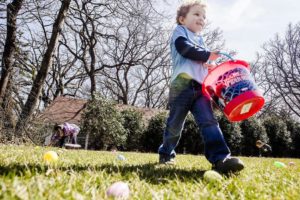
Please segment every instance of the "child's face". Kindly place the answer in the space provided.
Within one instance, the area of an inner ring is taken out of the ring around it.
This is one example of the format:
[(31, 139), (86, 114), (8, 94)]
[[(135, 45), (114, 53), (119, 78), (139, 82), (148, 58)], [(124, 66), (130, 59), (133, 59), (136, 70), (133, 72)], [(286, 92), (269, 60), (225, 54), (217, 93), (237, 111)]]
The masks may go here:
[(205, 10), (202, 6), (198, 5), (195, 5), (190, 8), (188, 13), (187, 13), (186, 17), (180, 17), (179, 20), (181, 24), (185, 26), (191, 31), (195, 33), (200, 33), (202, 30), (205, 24), (206, 14)]

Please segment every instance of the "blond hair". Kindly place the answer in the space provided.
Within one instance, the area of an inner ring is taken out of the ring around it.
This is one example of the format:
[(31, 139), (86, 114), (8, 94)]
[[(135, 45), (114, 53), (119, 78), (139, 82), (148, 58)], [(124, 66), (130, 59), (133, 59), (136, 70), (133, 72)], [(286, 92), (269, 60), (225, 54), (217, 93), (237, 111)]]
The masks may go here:
[(198, 5), (205, 9), (206, 7), (206, 3), (202, 0), (187, 0), (189, 1), (184, 1), (179, 7), (177, 10), (176, 22), (177, 24), (181, 24), (179, 20), (181, 16), (182, 17), (186, 17), (187, 13), (189, 12), (190, 8), (196, 5)]

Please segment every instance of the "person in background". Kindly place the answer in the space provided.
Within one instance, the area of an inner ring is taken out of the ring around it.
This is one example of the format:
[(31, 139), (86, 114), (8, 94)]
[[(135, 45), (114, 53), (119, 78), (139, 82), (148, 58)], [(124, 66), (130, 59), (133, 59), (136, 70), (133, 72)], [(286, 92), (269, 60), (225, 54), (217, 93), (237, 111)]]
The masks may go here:
[(266, 143), (262, 142), (261, 140), (257, 140), (256, 142), (256, 146), (259, 150), (259, 157), (263, 156), (267, 156), (271, 154), (272, 150), (271, 146)]
[(174, 30), (170, 41), (171, 45), (171, 53), (173, 68), (171, 79), (169, 98), (169, 115), (166, 123), (166, 127), (163, 136), (163, 142), (159, 148), (159, 163), (164, 164), (175, 164), (175, 148), (179, 142), (186, 117), (189, 111), (192, 113), (201, 131), (204, 140), (205, 148), (205, 156), (212, 165), (212, 169), (222, 173), (237, 172), (244, 168), (243, 162), (237, 158), (231, 157), (231, 153), (226, 143), (217, 121), (213, 114), (211, 102), (209, 98), (202, 93), (202, 83), (208, 73), (208, 69), (216, 66), (210, 63), (221, 56), (218, 51), (209, 51), (206, 47), (203, 39), (200, 33), (205, 25), (206, 15), (206, 5), (199, 1), (190, 1), (181, 5), (177, 12), (177, 25)]
[(50, 146), (53, 146), (58, 145), (59, 147), (63, 147), (65, 144), (66, 143), (70, 141), (73, 144), (77, 144), (77, 135), (79, 134), (80, 128), (75, 124), (71, 124), (66, 122), (64, 123), (59, 125), (55, 125), (54, 128), (54, 133), (51, 138)]

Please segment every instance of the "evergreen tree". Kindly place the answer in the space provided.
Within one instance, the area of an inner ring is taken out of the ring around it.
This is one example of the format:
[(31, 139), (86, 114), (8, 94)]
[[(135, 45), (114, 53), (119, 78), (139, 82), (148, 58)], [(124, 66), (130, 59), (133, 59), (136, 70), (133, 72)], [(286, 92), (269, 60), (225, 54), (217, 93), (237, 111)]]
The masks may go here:
[(113, 147), (121, 147), (125, 145), (127, 137), (127, 133), (123, 126), (122, 127), (123, 119), (120, 113), (116, 110), (113, 103), (101, 97), (95, 97), (94, 99), (90, 100), (87, 104), (84, 112), (81, 119), (82, 120), (81, 125), (82, 133), (89, 134), (92, 147), (96, 149), (102, 149), (106, 150)]
[(124, 144), (124, 149), (128, 151), (139, 150), (143, 148), (141, 142), (143, 131), (144, 125), (143, 127), (142, 117), (142, 113), (139, 112), (133, 109), (122, 110), (121, 114), (124, 120), (123, 121), (123, 126), (125, 129), (127, 133), (127, 138), (125, 146)]
[(143, 146), (145, 151), (149, 152), (158, 152), (158, 149), (161, 144), (162, 144), (163, 140), (163, 135), (166, 124), (166, 113), (162, 112), (164, 113), (160, 113), (152, 117), (149, 121), (148, 127), (143, 136), (142, 139)]
[(186, 120), (183, 131), (182, 132), (182, 136), (178, 146), (176, 149), (176, 152), (181, 153), (201, 154), (205, 153), (204, 152), (204, 146), (200, 132), (198, 126), (193, 117), (191, 114), (189, 114), (186, 119)]
[(300, 123), (296, 121), (291, 117), (289, 115), (287, 116), (284, 117), (285, 124), (286, 122), (287, 129), (290, 133), (291, 135), (292, 145), (290, 151), (290, 155), (288, 156), (296, 157), (300, 158), (300, 148), (299, 150), (300, 144)]
[(269, 143), (269, 139), (264, 126), (262, 124), (260, 120), (254, 117), (248, 119), (241, 122), (240, 125), (243, 137), (242, 148), (242, 155), (249, 156), (258, 156), (259, 154), (259, 150), (256, 146), (256, 141), (260, 140), (264, 143)]
[(234, 122), (229, 122), (228, 120), (221, 112), (217, 111), (216, 112), (216, 116), (218, 120), (219, 124), (220, 127), (223, 133), (225, 139), (233, 155), (240, 155), (241, 153), (242, 145), (241, 147), (243, 137), (241, 133), (241, 129), (240, 128), (239, 123)]
[(277, 157), (289, 156), (287, 154), (291, 151), (292, 147), (292, 143), (290, 131), (287, 130), (287, 126), (285, 122), (280, 118), (274, 115), (272, 115), (265, 118), (263, 124), (265, 128), (270, 141), (270, 145), (272, 146), (272, 156)]

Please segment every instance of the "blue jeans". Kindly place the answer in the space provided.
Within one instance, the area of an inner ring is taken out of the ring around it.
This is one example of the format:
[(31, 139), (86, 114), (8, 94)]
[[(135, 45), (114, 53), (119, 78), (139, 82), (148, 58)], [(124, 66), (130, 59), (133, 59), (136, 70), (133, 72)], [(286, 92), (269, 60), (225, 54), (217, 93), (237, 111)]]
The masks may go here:
[(213, 114), (211, 103), (208, 97), (202, 94), (202, 85), (193, 80), (185, 79), (179, 76), (171, 83), (169, 98), (169, 106), (170, 110), (168, 120), (167, 118), (166, 126), (163, 137), (163, 144), (159, 148), (158, 153), (165, 156), (174, 157), (176, 156), (175, 149), (180, 139), (182, 130), (185, 122), (186, 116), (190, 110), (194, 117), (200, 129), (204, 141), (205, 149), (205, 155), (208, 161), (213, 164), (220, 160), (224, 159), (226, 157), (230, 156), (230, 151), (225, 141), (222, 133), (219, 127), (218, 123)]

